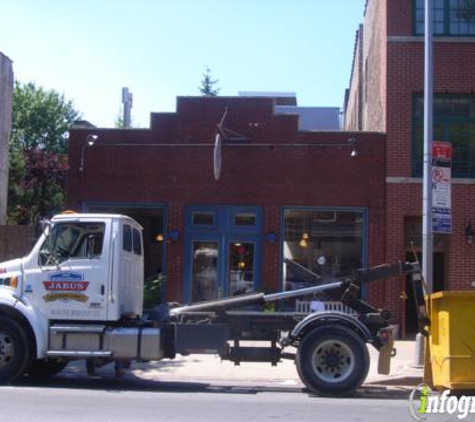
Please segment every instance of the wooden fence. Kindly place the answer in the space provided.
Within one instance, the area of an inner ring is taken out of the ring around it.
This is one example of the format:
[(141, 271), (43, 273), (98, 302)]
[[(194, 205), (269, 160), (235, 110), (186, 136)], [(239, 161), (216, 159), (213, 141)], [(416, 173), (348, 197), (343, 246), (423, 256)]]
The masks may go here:
[(34, 243), (35, 239), (34, 227), (30, 226), (0, 225), (0, 262), (24, 256), (30, 251)]

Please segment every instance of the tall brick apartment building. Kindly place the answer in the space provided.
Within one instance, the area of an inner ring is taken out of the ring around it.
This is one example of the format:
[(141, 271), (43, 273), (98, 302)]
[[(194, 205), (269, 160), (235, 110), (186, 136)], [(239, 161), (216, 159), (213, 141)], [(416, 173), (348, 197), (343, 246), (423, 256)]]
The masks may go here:
[[(423, 108), (424, 48), (424, 0), (367, 0), (364, 22), (357, 32), (351, 82), (345, 101), (345, 130), (377, 131), (386, 132), (386, 240), (385, 259), (390, 262), (411, 251), (411, 241), (419, 255), (421, 249)], [(451, 235), (437, 235), (434, 242), (434, 289), (473, 290), (475, 278), (475, 245), (469, 245), (464, 235), (466, 228), (475, 224), (475, 14), (473, 2), (441, 0), (434, 1), (434, 140), (452, 142), (454, 150), (452, 180), (453, 231)], [(406, 286), (392, 282), (386, 286), (385, 298), (390, 308), (397, 309), (398, 319), (404, 321), (408, 331), (413, 327), (412, 310), (409, 302), (400, 301), (400, 297)]]
[[(150, 129), (115, 129), (75, 128), (70, 137), (68, 190), (69, 206), (77, 210), (96, 212), (121, 212), (135, 217), (144, 227), (146, 276), (153, 276), (157, 271), (167, 274), (167, 299), (183, 302), (209, 299), (251, 291), (291, 289), (302, 285), (302, 280), (286, 269), (283, 262), (284, 257), (292, 258), (331, 279), (347, 274), (357, 267), (384, 263), (385, 233), (385, 135), (378, 133), (329, 132), (300, 131), (298, 114), (278, 111), (275, 98), (231, 97), (178, 97), (176, 113), (152, 113)], [(216, 181), (213, 162), (216, 131), (225, 111), (221, 173)], [(384, 287), (377, 285), (362, 293), (382, 304), (384, 300)], [(317, 266), (316, 259), (323, 256), (326, 264)], [(92, 134), (99, 136), (92, 145)]]

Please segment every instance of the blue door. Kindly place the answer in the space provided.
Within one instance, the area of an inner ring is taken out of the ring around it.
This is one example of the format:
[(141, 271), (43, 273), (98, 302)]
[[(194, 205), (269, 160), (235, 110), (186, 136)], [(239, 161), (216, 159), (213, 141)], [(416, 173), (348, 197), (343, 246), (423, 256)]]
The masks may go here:
[(187, 221), (185, 241), (184, 295), (183, 300), (187, 302), (197, 302), (248, 293), (259, 290), (261, 283), (261, 212), (259, 208), (253, 207), (190, 207), (187, 211)]

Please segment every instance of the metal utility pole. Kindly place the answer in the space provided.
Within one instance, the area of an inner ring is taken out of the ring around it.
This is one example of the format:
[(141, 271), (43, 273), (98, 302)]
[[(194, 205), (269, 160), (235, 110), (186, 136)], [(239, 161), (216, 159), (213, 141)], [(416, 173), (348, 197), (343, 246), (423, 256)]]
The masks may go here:
[(13, 74), (12, 67), (12, 61), (0, 52), (0, 225), (6, 224), (7, 210), (8, 186), (9, 152), (9, 144), (11, 131), (12, 113)]
[[(423, 211), (422, 234), (422, 276), (426, 283), (427, 289), (426, 294), (433, 293), (433, 230), (432, 207), (433, 203), (432, 198), (432, 154), (433, 130), (433, 0), (425, 0), (425, 22), (424, 65), (425, 69), (424, 78), (424, 149), (423, 172)], [(424, 337), (421, 333), (417, 333), (416, 337), (415, 354), (415, 366), (424, 367), (425, 345), (425, 341)]]
[(125, 129), (126, 128), (130, 128), (131, 126), (131, 112), (133, 101), (133, 97), (131, 91), (130, 93), (128, 87), (123, 87), (122, 90), (123, 115), (123, 120)]
[(424, 53), (425, 65), (424, 98), (424, 143), (423, 188), (423, 220), (422, 241), (423, 251), (422, 274), (429, 291), (426, 293), (432, 293), (433, 289), (433, 239), (432, 216), (432, 152), (433, 130), (433, 0), (425, 0), (425, 48)]

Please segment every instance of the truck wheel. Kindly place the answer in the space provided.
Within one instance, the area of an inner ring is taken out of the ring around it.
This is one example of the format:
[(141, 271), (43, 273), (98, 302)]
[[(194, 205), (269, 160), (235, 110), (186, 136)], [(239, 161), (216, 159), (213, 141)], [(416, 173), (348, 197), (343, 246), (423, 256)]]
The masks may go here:
[(300, 344), (297, 352), (296, 363), (298, 373), (302, 381), (309, 389), (318, 394), (335, 396), (348, 395), (361, 386), (366, 378), (369, 368), (369, 354), (365, 343), (358, 334), (345, 327), (336, 325), (331, 325), (317, 328), (305, 335)]
[(30, 377), (38, 379), (46, 378), (50, 377), (59, 373), (68, 365), (68, 361), (64, 361), (57, 359), (41, 359), (33, 361), (27, 371)]
[(7, 383), (21, 376), (25, 371), (30, 359), (30, 349), (28, 339), (24, 329), (19, 323), (12, 319), (4, 316), (0, 316), (0, 383)]

